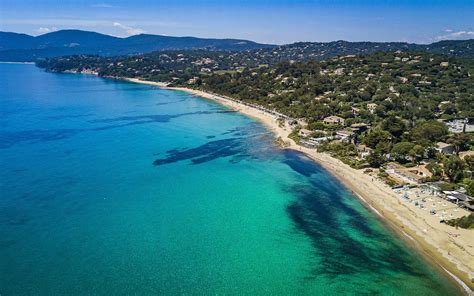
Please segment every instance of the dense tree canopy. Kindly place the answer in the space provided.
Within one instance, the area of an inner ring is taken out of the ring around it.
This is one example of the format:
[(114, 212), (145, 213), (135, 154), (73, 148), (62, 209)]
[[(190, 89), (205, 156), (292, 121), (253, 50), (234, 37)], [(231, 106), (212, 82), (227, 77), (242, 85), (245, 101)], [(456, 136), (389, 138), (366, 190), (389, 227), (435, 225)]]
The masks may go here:
[(452, 182), (456, 182), (462, 179), (463, 175), (464, 163), (459, 157), (455, 156), (450, 156), (452, 157), (447, 157), (443, 162), (444, 171), (445, 173), (449, 178)]
[(422, 143), (425, 141), (434, 142), (442, 140), (448, 133), (448, 128), (444, 123), (434, 120), (427, 121), (421, 122), (415, 126), (411, 132), (411, 136), (413, 141)]

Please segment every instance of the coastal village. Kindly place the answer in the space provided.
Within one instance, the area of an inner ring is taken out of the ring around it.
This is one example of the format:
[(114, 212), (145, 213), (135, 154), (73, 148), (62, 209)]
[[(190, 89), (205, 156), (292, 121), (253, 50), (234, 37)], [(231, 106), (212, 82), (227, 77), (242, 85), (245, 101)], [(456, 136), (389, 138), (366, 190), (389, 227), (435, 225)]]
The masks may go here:
[[(442, 199), (445, 206), (447, 201), (456, 207), (467, 211), (474, 212), (474, 197), (467, 195), (465, 189), (455, 190), (442, 190), (441, 182), (428, 182), (433, 174), (427, 167), (431, 159), (426, 158), (422, 159), (418, 164), (407, 167), (397, 163), (391, 154), (384, 155), (389, 162), (378, 170), (372, 169), (367, 169), (366, 172), (375, 176), (383, 171), (385, 173), (382, 177), (392, 188), (398, 192), (404, 192), (403, 197), (408, 200), (412, 200), (421, 209), (430, 209), (430, 213), (438, 217), (443, 221), (454, 217), (453, 213), (446, 215), (445, 211), (438, 213), (434, 204), (431, 209), (426, 202), (426, 198), (420, 198), (419, 203), (416, 198), (409, 199), (410, 192), (414, 192), (415, 188), (421, 190), (416, 192), (416, 197), (420, 197), (420, 192), (428, 194), (433, 198)], [(344, 118), (337, 116), (328, 116), (323, 119), (324, 125), (336, 125), (339, 127), (331, 132), (320, 130), (309, 130), (301, 126), (302, 121), (293, 120), (288, 123), (298, 132), (298, 138), (296, 138), (300, 145), (316, 150), (324, 144), (337, 143), (354, 144), (357, 153), (354, 157), (360, 161), (364, 161), (374, 150), (357, 141), (358, 136), (367, 131), (369, 127), (367, 124), (359, 123), (353, 124), (349, 126), (344, 126)], [(436, 152), (445, 155), (455, 155), (455, 150), (454, 145), (442, 142), (438, 142), (434, 148)], [(471, 157), (474, 155), (474, 151), (459, 152), (460, 158)], [(463, 129), (473, 129), (474, 125), (465, 123)], [(373, 104), (368, 104), (367, 109), (374, 108)], [(457, 213), (467, 214), (467, 212), (456, 210)], [(458, 129), (452, 132), (463, 132)], [(413, 157), (407, 156), (408, 161)], [(459, 218), (459, 214), (454, 218)], [(438, 199), (438, 203), (442, 202)]]
[(474, 296), (474, 0), (342, 1), (104, 1), (91, 0), (7, 1), (1, 1), (0, 42), (1, 94), (0, 165), (0, 295), (303, 295)]
[[(406, 167), (392, 159), (390, 155), (386, 155), (389, 162), (379, 169), (367, 168), (357, 168), (362, 173), (357, 176), (349, 177), (354, 169), (344, 168), (335, 164), (332, 157), (328, 158), (318, 152), (318, 148), (327, 143), (355, 144), (357, 152), (356, 158), (363, 161), (372, 153), (372, 149), (363, 144), (355, 142), (358, 136), (369, 131), (370, 126), (363, 124), (353, 124), (346, 127), (344, 118), (337, 116), (328, 116), (322, 120), (325, 125), (337, 125), (336, 129), (329, 133), (322, 130), (310, 130), (305, 127), (305, 120), (292, 118), (273, 110), (220, 95), (214, 94), (209, 95), (197, 92), (202, 96), (215, 99), (222, 100), (235, 109), (265, 121), (265, 117), (270, 118), (281, 127), (275, 130), (279, 145), (302, 151), (313, 157), (333, 173), (352, 189), (354, 193), (379, 215), (389, 215), (388, 211), (393, 211), (395, 216), (406, 225), (412, 225), (404, 230), (416, 230), (410, 234), (402, 232), (413, 241), (412, 235), (416, 233), (427, 241), (432, 241), (436, 236), (437, 246), (442, 245), (444, 250), (442, 254), (449, 257), (453, 261), (450, 252), (456, 253), (459, 248), (468, 253), (472, 252), (472, 236), (466, 229), (462, 234), (457, 225), (446, 221), (463, 220), (474, 212), (474, 197), (467, 194), (464, 188), (456, 190), (446, 190), (442, 181), (430, 182), (429, 178), (434, 175), (427, 167), (430, 160), (426, 158), (421, 160), (417, 165)], [(435, 146), (436, 153), (447, 156), (456, 154), (456, 150), (453, 145), (439, 141)], [(472, 263), (454, 261), (460, 269), (467, 273), (470, 281), (474, 283), (474, 275), (472, 271)], [(373, 194), (384, 192), (384, 198), (374, 198), (370, 201), (364, 199), (363, 195), (358, 193), (358, 186), (362, 192)], [(458, 152), (461, 159), (474, 156), (474, 151)], [(371, 184), (365, 184), (361, 175), (365, 175)], [(467, 127), (463, 126), (463, 131), (473, 127), (465, 120)], [(439, 236), (439, 230), (447, 236)], [(462, 246), (467, 246), (470, 250), (465, 250)], [(391, 195), (386, 188), (391, 188)], [(380, 213), (378, 209), (386, 209)], [(447, 225), (440, 228), (441, 224)], [(260, 117), (258, 113), (265, 115)], [(461, 267), (460, 264), (468, 264)]]
[[(396, 161), (391, 155), (384, 155), (389, 162), (379, 169), (365, 168), (358, 167), (367, 174), (376, 178), (390, 186), (400, 197), (404, 202), (409, 203), (418, 210), (427, 212), (443, 223), (447, 221), (467, 216), (474, 211), (474, 197), (466, 194), (466, 190), (462, 188), (458, 190), (444, 190), (442, 181), (433, 182), (428, 181), (433, 175), (428, 166), (431, 159), (423, 158), (418, 164), (411, 166), (404, 166)], [(323, 145), (332, 143), (351, 144), (355, 145), (357, 153), (354, 157), (363, 163), (374, 150), (357, 141), (358, 137), (369, 131), (370, 125), (363, 123), (357, 123), (346, 126), (344, 118), (334, 115), (325, 117), (321, 122), (326, 126), (336, 127), (330, 132), (323, 130), (310, 130), (306, 128), (306, 123), (304, 119), (295, 119), (273, 110), (254, 104), (213, 93), (210, 94), (235, 103), (239, 106), (247, 106), (268, 115), (281, 125), (286, 126), (295, 137), (291, 137), (297, 144), (316, 151)], [(437, 153), (443, 155), (456, 155), (456, 150), (453, 144), (438, 142), (434, 148)], [(463, 123), (461, 128), (450, 129), (454, 134), (474, 130), (474, 124), (470, 123), (469, 119), (449, 121), (459, 127), (459, 121)], [(474, 157), (474, 151), (459, 152), (461, 160), (467, 157)], [(374, 112), (378, 105), (372, 103), (365, 106), (369, 112)], [(407, 156), (407, 160), (413, 160), (412, 156)], [(357, 112), (361, 111), (357, 108), (353, 108)], [(471, 177), (474, 172), (469, 171)], [(369, 167), (367, 163), (363, 166)]]
[[(370, 126), (366, 124), (353, 124), (346, 127), (344, 118), (333, 115), (323, 119), (323, 125), (338, 126), (331, 132), (320, 130), (307, 130), (304, 119), (295, 119), (264, 107), (213, 93), (193, 91), (195, 94), (219, 101), (246, 114), (258, 118), (265, 123), (268, 118), (280, 127), (272, 126), (278, 138), (277, 143), (282, 146), (302, 151), (315, 158), (321, 164), (343, 180), (356, 195), (366, 202), (377, 214), (382, 215), (377, 209), (386, 209), (384, 215), (391, 211), (407, 225), (412, 225), (404, 230), (418, 229), (425, 240), (429, 241), (435, 237), (442, 243), (447, 255), (458, 251), (458, 246), (467, 244), (468, 249), (474, 248), (470, 243), (470, 235), (466, 229), (462, 235), (457, 225), (446, 222), (464, 219), (474, 212), (474, 198), (466, 193), (466, 189), (450, 190), (445, 189), (442, 181), (430, 182), (429, 178), (434, 176), (427, 167), (430, 160), (426, 158), (419, 161), (418, 165), (406, 167), (392, 159), (390, 155), (386, 155), (388, 163), (379, 169), (369, 168), (345, 168), (335, 164), (334, 157), (325, 157), (325, 153), (319, 153), (318, 148), (325, 144), (332, 143), (340, 143), (344, 145), (355, 144), (357, 152), (356, 158), (363, 162), (372, 153), (372, 149), (363, 144), (356, 142), (357, 137), (369, 131)], [(448, 156), (457, 154), (454, 145), (442, 142), (438, 142), (435, 149), (437, 154)], [(358, 194), (358, 186), (365, 193), (375, 194), (383, 191), (384, 198), (373, 198), (371, 202), (365, 199), (367, 195)], [(459, 152), (459, 157), (463, 159), (474, 156), (474, 151)], [(470, 280), (474, 282), (474, 274), (470, 270), (459, 267), (469, 275)], [(361, 173), (357, 176), (350, 178), (354, 169)], [(446, 238), (438, 237), (440, 230), (446, 234)], [(372, 184), (364, 183), (363, 176)], [(471, 266), (469, 262), (464, 262), (467, 267)], [(441, 223), (447, 226), (440, 229)], [(469, 253), (473, 250), (462, 250)], [(412, 240), (411, 236), (404, 232)], [(405, 209), (402, 214), (401, 208)]]
[[(391, 223), (410, 241), (415, 241), (437, 263), (446, 266), (466, 283), (474, 283), (474, 266), (471, 262), (474, 254), (472, 229), (474, 224), (474, 138), (472, 65), (463, 60), (430, 54), (399, 51), (380, 52), (365, 56), (348, 55), (335, 57), (322, 61), (272, 63), (270, 58), (265, 65), (257, 53), (185, 52), (170, 52), (123, 58), (74, 57), (47, 61), (38, 64), (52, 71), (91, 72), (103, 77), (116, 78), (189, 92), (204, 98), (215, 100), (236, 110), (260, 120), (275, 132), (279, 146), (302, 152), (319, 163), (339, 179), (370, 208), (386, 222)], [(278, 49), (275, 55), (282, 56)]]
[[(466, 190), (462, 188), (458, 190), (443, 190), (440, 182), (428, 182), (429, 178), (433, 177), (433, 173), (427, 168), (430, 160), (426, 158), (421, 160), (418, 165), (406, 167), (396, 162), (388, 153), (385, 157), (390, 161), (383, 167), (378, 170), (372, 169), (367, 169), (363, 172), (382, 180), (392, 187), (393, 191), (399, 193), (404, 200), (409, 202), (421, 210), (428, 211), (432, 215), (439, 218), (441, 222), (462, 217), (474, 211), (474, 197), (466, 194)], [(357, 142), (357, 137), (368, 131), (369, 125), (362, 123), (357, 123), (346, 127), (344, 118), (334, 115), (323, 118), (324, 125), (338, 126), (332, 133), (324, 130), (309, 130), (303, 127), (305, 123), (304, 119), (294, 119), (273, 110), (257, 105), (235, 100), (229, 97), (224, 98), (258, 110), (271, 116), (277, 121), (291, 128), (293, 132), (297, 132), (297, 137), (295, 142), (304, 147), (316, 150), (323, 144), (334, 143), (355, 144), (357, 153), (356, 158), (363, 162), (374, 150), (365, 145)], [(455, 155), (454, 145), (438, 141), (435, 148), (436, 152), (443, 155)], [(474, 126), (466, 118), (462, 129), (453, 130), (454, 133), (460, 133), (466, 130), (474, 130)], [(474, 156), (474, 151), (459, 152), (461, 159)], [(367, 109), (371, 112), (376, 109), (376, 104), (367, 104)], [(386, 173), (381, 176), (381, 172)]]
[[(431, 192), (467, 211), (474, 211), (474, 189), (469, 195), (467, 186), (449, 186), (460, 181), (453, 173), (448, 173), (442, 160), (455, 159), (469, 164), (454, 164), (454, 170), (464, 170), (463, 174), (468, 180), (473, 178), (472, 167), (474, 153), (467, 145), (474, 130), (474, 117), (454, 117), (459, 98), (443, 99), (434, 107), (436, 119), (429, 122), (421, 132), (428, 131), (433, 123), (444, 135), (427, 138), (425, 142), (413, 144), (410, 140), (408, 116), (395, 110), (404, 104), (413, 104), (413, 93), (427, 101), (431, 100), (432, 85), (440, 82), (438, 77), (422, 71), (421, 65), (431, 67), (444, 76), (453, 73), (469, 79), (471, 74), (462, 65), (440, 56), (416, 55), (399, 50), (386, 54), (375, 54), (373, 61), (360, 61), (357, 55), (338, 56), (317, 64), (299, 65), (292, 60), (276, 69), (269, 69), (269, 65), (261, 63), (273, 55), (304, 59), (315, 59), (313, 47), (320, 45), (300, 44), (292, 47), (281, 47), (272, 51), (261, 49), (250, 52), (221, 53), (217, 52), (169, 52), (108, 61), (104, 65), (101, 60), (83, 61), (79, 59), (80, 64), (73, 71), (111, 77), (142, 77), (154, 81), (164, 81), (165, 85), (201, 89), (216, 96), (220, 96), (267, 113), (291, 129), (290, 138), (303, 147), (327, 153), (356, 169), (361, 169), (383, 181), (393, 188), (421, 188), (429, 185)], [(256, 84), (249, 87), (253, 90), (242, 94), (227, 94), (220, 90), (229, 89), (229, 85), (216, 83), (215, 79), (226, 79), (238, 74), (242, 81), (235, 80), (231, 85)], [(333, 84), (322, 90), (309, 88), (301, 93), (302, 87), (309, 85), (312, 75), (317, 75), (323, 81), (332, 80)], [(76, 61), (59, 59), (61, 63), (54, 65), (58, 71), (66, 71), (64, 63), (74, 65)], [(263, 87), (266, 101), (255, 98), (255, 87)], [(432, 209), (431, 213), (443, 221), (452, 217)], [(359, 85), (357, 90), (340, 88), (343, 83)], [(309, 98), (307, 91), (317, 91), (318, 95)], [(396, 75), (393, 79), (386, 78), (387, 74)], [(250, 66), (258, 67), (251, 71), (245, 68)], [(288, 101), (287, 106), (281, 105), (281, 101)], [(271, 88), (266, 85), (271, 77)], [(390, 147), (379, 147), (386, 142)], [(340, 42), (340, 48), (348, 45)], [(407, 69), (398, 74), (400, 68)], [(295, 76), (295, 71), (303, 72)], [(461, 198), (451, 198), (454, 194)], [(368, 51), (361, 50), (359, 55)]]

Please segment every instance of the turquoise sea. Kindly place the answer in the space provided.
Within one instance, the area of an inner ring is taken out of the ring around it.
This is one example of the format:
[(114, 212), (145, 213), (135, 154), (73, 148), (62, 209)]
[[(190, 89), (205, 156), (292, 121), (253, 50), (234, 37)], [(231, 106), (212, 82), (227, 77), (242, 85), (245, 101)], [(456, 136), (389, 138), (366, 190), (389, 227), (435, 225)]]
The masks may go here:
[(46, 73), (32, 65), (0, 64), (0, 272), (0, 295), (9, 295), (457, 295), (459, 290), (406, 246), (334, 178), (322, 168), (299, 153), (280, 150), (274, 147), (272, 136), (260, 123), (212, 102), (177, 91), (163, 90), (149, 86), (109, 80), (86, 75)]

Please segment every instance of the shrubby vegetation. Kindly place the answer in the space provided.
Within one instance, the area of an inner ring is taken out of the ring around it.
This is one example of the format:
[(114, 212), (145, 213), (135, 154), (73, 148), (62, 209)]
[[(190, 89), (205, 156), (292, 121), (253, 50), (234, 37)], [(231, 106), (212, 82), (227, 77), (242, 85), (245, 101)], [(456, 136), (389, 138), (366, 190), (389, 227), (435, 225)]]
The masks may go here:
[(446, 221), (446, 224), (451, 225), (449, 226), (459, 227), (467, 229), (474, 229), (474, 213), (471, 213), (470, 215), (459, 218)]

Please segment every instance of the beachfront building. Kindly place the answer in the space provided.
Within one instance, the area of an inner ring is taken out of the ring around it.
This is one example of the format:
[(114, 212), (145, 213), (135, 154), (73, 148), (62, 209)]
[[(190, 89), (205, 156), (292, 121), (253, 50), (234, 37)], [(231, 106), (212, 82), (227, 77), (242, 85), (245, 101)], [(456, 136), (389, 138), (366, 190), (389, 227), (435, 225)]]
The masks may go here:
[(406, 171), (416, 175), (422, 178), (432, 177), (432, 173), (426, 168), (426, 165), (422, 164), (415, 167), (410, 168), (406, 168)]
[(344, 118), (337, 116), (328, 116), (323, 119), (323, 123), (329, 125), (344, 125), (345, 120), (344, 119)]
[(430, 183), (425, 183), (419, 186), (421, 187), (422, 192), (426, 192), (430, 194), (436, 196), (438, 196), (443, 193), (442, 192), (440, 185), (440, 182), (428, 182)]
[(431, 177), (432, 175), (425, 167), (419, 166), (411, 168), (407, 168), (400, 165), (394, 162), (387, 164), (386, 172), (393, 178), (402, 182), (402, 183), (417, 184), (423, 183), (427, 177)]
[(192, 78), (187, 81), (187, 84), (196, 84), (196, 83), (199, 79), (200, 78), (196, 76)]
[(313, 131), (306, 129), (300, 129), (298, 133), (299, 136), (305, 138), (310, 136), (313, 132)]
[(443, 191), (444, 194), (446, 198), (447, 199), (452, 202), (471, 211), (474, 211), (474, 198), (470, 196), (460, 192), (456, 191)]
[(365, 159), (372, 153), (373, 149), (370, 148), (363, 144), (359, 145), (357, 145), (357, 151), (360, 159)]
[(300, 143), (299, 144), (304, 147), (308, 148), (312, 148), (312, 149), (317, 147), (317, 144), (311, 141), (307, 140), (300, 140)]
[(328, 137), (311, 138), (303, 140), (300, 141), (300, 144), (305, 147), (310, 148), (315, 148), (325, 142), (328, 142), (334, 140), (335, 138), (331, 136), (326, 136)]
[(436, 145), (436, 146), (435, 150), (439, 152), (439, 153), (446, 154), (453, 154), (455, 151), (455, 149), (453, 145), (442, 142), (438, 142)]

